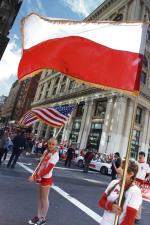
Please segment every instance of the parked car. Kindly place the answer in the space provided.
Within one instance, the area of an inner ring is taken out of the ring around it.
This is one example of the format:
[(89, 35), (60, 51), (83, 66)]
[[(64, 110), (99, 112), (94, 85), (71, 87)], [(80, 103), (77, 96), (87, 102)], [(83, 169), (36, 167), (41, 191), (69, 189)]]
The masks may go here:
[(77, 156), (74, 160), (75, 164), (80, 168), (83, 168), (84, 166), (84, 157), (82, 156)]
[(100, 158), (99, 159), (95, 159), (91, 160), (89, 167), (91, 169), (98, 171), (102, 174), (104, 175), (111, 174), (111, 163), (103, 160)]
[[(91, 161), (89, 167), (90, 169), (98, 171), (102, 174), (107, 175), (107, 174), (111, 174), (111, 163), (110, 161), (106, 161), (102, 155), (100, 158), (96, 158), (94, 157)], [(83, 156), (79, 156), (77, 157), (76, 157), (74, 161), (77, 166), (81, 168), (85, 167), (84, 166), (84, 158)]]

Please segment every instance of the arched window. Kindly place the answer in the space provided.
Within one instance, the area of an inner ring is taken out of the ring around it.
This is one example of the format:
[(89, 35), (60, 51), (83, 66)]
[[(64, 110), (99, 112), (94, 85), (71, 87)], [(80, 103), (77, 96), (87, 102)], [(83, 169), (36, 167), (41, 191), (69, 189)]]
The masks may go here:
[(123, 19), (123, 14), (119, 13), (121, 14), (117, 14), (113, 20), (114, 21), (122, 21)]

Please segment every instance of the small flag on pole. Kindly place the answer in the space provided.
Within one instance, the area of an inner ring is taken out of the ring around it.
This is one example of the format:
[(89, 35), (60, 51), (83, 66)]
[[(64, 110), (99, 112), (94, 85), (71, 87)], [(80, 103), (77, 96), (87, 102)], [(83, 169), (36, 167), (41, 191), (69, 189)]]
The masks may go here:
[(48, 125), (52, 126), (53, 127), (60, 127), (64, 125), (68, 119), (70, 115), (74, 108), (74, 106), (72, 105), (64, 105), (60, 106), (56, 106), (54, 107), (42, 108), (32, 109), (32, 111), (31, 112), (39, 119)]
[(26, 127), (30, 126), (34, 123), (38, 121), (41, 121), (45, 123), (50, 126), (54, 127), (58, 127), (58, 128), (64, 125), (68, 119), (73, 110), (74, 110), (75, 106), (73, 105), (64, 105), (60, 106), (51, 107), (43, 108), (39, 108), (33, 109), (25, 114), (24, 115), (19, 122), (20, 126), (22, 126)]
[(18, 123), (19, 123), (20, 126), (24, 127), (28, 127), (32, 125), (34, 123), (39, 121), (39, 119), (30, 111), (29, 111), (25, 113)]

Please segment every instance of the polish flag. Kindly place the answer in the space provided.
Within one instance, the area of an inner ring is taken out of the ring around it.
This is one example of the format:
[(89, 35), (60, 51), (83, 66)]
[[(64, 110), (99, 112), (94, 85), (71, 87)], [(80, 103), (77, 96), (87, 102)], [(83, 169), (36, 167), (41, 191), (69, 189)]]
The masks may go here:
[(99, 87), (126, 92), (135, 95), (139, 93), (140, 77), (146, 39), (146, 36), (148, 25), (139, 22), (131, 23), (103, 22), (91, 23), (63, 20), (54, 20), (32, 13), (23, 20), (22, 29), (23, 27), (23, 52), (18, 71), (18, 78), (23, 79), (34, 75), (39, 71), (46, 69), (54, 69), (63, 73), (74, 79)]

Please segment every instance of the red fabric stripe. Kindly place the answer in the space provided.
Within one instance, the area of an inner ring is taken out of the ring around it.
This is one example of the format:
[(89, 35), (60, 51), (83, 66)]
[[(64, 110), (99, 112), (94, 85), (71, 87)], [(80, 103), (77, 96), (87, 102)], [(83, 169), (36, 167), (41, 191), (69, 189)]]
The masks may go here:
[[(38, 111), (42, 113), (43, 114), (45, 115), (43, 116), (45, 116), (54, 121), (54, 122), (63, 123), (62, 121), (58, 120), (59, 118), (58, 119), (54, 118), (47, 113), (42, 110), (43, 109), (38, 109)], [(37, 111), (34, 111), (34, 112), (37, 116), (41, 116), (42, 117)], [(43, 119), (49, 121), (44, 117), (43, 117)]]
[(33, 72), (39, 69), (49, 68), (53, 68), (59, 71), (78, 79), (92, 83), (114, 88), (133, 92), (134, 91), (139, 91), (140, 80), (140, 76), (143, 56), (139, 54), (126, 51), (115, 50), (98, 44), (87, 39), (80, 37), (75, 37), (70, 37), (53, 39), (43, 42), (29, 49), (25, 49), (19, 65), (18, 72), (18, 78), (20, 79)]
[[(52, 115), (52, 114), (57, 117), (57, 119), (51, 116), (49, 113), (44, 111), (43, 109), (35, 109), (43, 113), (44, 115), (47, 116), (47, 117), (52, 119), (58, 122), (63, 122), (61, 121), (63, 119), (64, 120), (64, 118), (55, 113), (52, 110), (50, 111)], [(48, 109), (45, 110), (49, 111)], [(61, 119), (61, 120), (60, 120)]]
[(58, 115), (56, 111), (58, 110), (54, 111), (53, 109), (49, 108), (47, 108), (47, 110), (56, 116), (64, 120), (67, 120), (66, 116), (65, 116), (62, 115), (61, 117), (60, 112)]
[(54, 123), (48, 121), (41, 116), (39, 115), (37, 115), (37, 117), (47, 124), (52, 126), (55, 127), (61, 127), (61, 126), (65, 124), (63, 123), (60, 125), (58, 125)]

